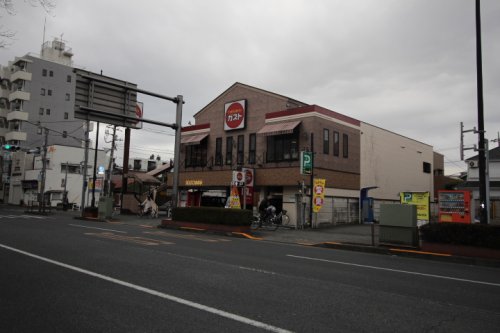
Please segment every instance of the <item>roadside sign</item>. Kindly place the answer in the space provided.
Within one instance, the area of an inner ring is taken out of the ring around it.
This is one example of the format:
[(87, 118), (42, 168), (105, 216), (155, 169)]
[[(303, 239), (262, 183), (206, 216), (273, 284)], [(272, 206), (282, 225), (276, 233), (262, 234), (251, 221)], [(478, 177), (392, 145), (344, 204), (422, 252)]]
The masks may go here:
[(307, 175), (311, 175), (312, 173), (312, 161), (313, 157), (312, 156), (312, 152), (310, 152), (302, 151), (300, 157), (300, 174)]
[(326, 181), (326, 179), (322, 179), (316, 178), (314, 179), (313, 196), (313, 212), (317, 213), (320, 210), (324, 203)]

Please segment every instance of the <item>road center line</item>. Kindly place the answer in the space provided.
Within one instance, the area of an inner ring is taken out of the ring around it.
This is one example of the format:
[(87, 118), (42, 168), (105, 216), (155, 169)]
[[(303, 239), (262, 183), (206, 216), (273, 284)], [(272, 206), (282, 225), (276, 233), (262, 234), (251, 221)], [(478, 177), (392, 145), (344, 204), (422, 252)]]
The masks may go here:
[(211, 307), (174, 296), (151, 289), (130, 283), (78, 267), (60, 262), (15, 248), (0, 243), (1, 248), (49, 263), (71, 270), (94, 277), (113, 283), (139, 291), (155, 296), (193, 308), (220, 316), (229, 319), (245, 324), (272, 332), (287, 333), (292, 332), (287, 330), (248, 318)]
[(352, 263), (339, 261), (316, 258), (311, 257), (299, 256), (289, 254), (285, 256), (294, 258), (301, 259), (339, 264), (344, 265), (358, 267), (387, 271), (413, 275), (423, 276), (436, 278), (464, 282), (500, 287), (500, 283), (495, 283), (473, 280), (458, 278), (447, 276), (415, 272), (388, 268), (366, 265)]
[(73, 224), (69, 224), (69, 226), (84, 228), (91, 229), (95, 229), (104, 231), (108, 231), (120, 233), (128, 233), (124, 231), (122, 231), (111, 229), (102, 228), (96, 227), (92, 227), (81, 225)]

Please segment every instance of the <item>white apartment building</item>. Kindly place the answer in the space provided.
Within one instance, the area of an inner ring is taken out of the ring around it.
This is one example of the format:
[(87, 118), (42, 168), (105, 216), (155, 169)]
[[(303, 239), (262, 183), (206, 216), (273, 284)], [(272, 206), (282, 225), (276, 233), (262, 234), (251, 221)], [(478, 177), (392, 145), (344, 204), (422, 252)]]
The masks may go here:
[[(45, 185), (45, 201), (54, 207), (62, 202), (64, 191), (67, 191), (68, 202), (77, 206), (81, 205), (83, 178), (82, 172), (84, 167), (84, 148), (56, 145), (52, 145), (47, 147)], [(29, 205), (38, 202), (38, 194), (41, 190), (42, 168), (42, 156), (15, 151), (12, 155), (12, 169), (8, 199), (3, 201), (12, 204), (22, 204)], [(98, 173), (94, 195), (96, 203), (102, 193), (105, 177), (105, 171), (108, 167), (109, 158), (103, 150), (98, 150), (96, 168)], [(94, 159), (94, 150), (89, 150), (87, 169), (87, 185), (85, 195), (85, 200), (88, 204), (92, 198)], [(104, 171), (99, 174), (99, 169)]]

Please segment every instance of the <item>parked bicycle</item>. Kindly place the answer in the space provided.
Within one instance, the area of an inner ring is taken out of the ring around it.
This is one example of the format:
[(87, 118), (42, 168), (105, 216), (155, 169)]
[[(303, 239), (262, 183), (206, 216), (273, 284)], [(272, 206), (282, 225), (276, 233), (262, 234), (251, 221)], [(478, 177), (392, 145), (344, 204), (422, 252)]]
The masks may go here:
[(281, 226), (285, 227), (289, 227), (290, 221), (289, 217), (286, 214), (287, 210), (283, 210), (277, 214), (255, 214), (252, 221), (251, 225), (251, 229), (255, 230), (260, 228), (262, 229), (274, 231)]
[(150, 207), (146, 209), (145, 206), (146, 205), (141, 204), (137, 205), (139, 206), (137, 215), (140, 217), (147, 216), (153, 218), (157, 218), (158, 216), (158, 210), (150, 206)]

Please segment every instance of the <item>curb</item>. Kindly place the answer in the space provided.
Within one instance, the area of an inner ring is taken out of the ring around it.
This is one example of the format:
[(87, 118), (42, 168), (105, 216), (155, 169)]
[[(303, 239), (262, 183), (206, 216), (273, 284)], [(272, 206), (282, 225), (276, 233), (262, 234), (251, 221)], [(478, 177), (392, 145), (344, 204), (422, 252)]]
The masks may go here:
[(428, 252), (405, 248), (383, 247), (376, 247), (354, 244), (350, 244), (335, 242), (324, 242), (311, 245), (317, 247), (321, 247), (335, 249), (356, 251), (361, 252), (391, 255), (396, 255), (415, 258), (426, 259), (437, 261), (458, 263), (491, 267), (500, 267), (500, 261), (496, 260), (482, 258), (457, 256), (449, 254), (443, 253)]

